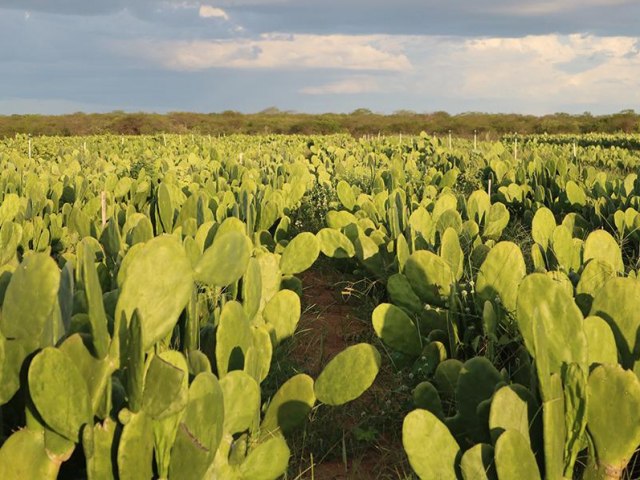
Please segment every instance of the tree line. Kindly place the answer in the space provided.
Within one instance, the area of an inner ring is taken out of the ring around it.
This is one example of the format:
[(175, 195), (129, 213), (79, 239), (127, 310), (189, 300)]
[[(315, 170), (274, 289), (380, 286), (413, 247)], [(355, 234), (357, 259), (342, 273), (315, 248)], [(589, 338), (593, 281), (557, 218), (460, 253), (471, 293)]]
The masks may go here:
[(76, 113), (64, 115), (10, 115), (0, 116), (0, 137), (10, 137), (19, 134), (72, 136), (78, 135), (111, 134), (131, 135), (165, 133), (195, 133), (216, 135), (241, 134), (320, 134), (349, 133), (355, 136), (382, 134), (417, 134), (423, 131), (441, 136), (449, 132), (457, 136), (473, 136), (475, 131), (481, 138), (494, 139), (509, 133), (530, 134), (587, 133), (591, 132), (612, 133), (640, 133), (640, 116), (631, 109), (608, 115), (593, 115), (588, 112), (575, 115), (561, 113), (539, 116), (516, 114), (495, 114), (474, 112), (451, 115), (445, 112), (419, 113), (405, 110), (386, 115), (375, 113), (367, 109), (359, 109), (347, 114), (307, 114), (281, 111), (273, 107), (258, 113), (244, 114), (233, 111), (218, 113), (192, 113), (178, 112), (162, 114), (152, 113), (129, 113), (118, 111), (107, 113)]

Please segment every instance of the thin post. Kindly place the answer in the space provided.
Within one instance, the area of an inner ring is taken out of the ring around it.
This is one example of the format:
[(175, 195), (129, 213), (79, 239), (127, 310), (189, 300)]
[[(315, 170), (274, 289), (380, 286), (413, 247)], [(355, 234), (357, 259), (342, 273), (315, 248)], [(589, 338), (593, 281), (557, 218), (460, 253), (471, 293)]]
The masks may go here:
[(491, 195), (492, 179), (490, 178), (489, 177), (488, 184), (488, 189), (487, 191), (490, 198)]
[(451, 130), (448, 131), (448, 135), (449, 149), (453, 148), (452, 147), (452, 141)]
[(106, 192), (102, 190), (101, 195), (101, 211), (102, 223), (102, 227), (103, 229), (106, 225), (107, 220), (106, 203)]
[(574, 140), (573, 147), (573, 154), (575, 160), (577, 157), (577, 150), (576, 143)]

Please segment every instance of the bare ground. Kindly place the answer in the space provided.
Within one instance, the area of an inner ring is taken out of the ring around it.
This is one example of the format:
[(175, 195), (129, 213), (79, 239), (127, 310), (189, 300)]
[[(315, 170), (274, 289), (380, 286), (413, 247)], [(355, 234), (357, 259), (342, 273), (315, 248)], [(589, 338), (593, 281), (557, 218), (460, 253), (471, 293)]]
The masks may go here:
[(329, 361), (348, 346), (362, 342), (373, 343), (382, 352), (383, 366), (374, 384), (362, 397), (341, 407), (320, 406), (313, 412), (309, 423), (302, 434), (291, 441), (293, 470), (288, 478), (322, 480), (385, 479), (411, 478), (410, 470), (403, 453), (400, 436), (401, 423), (403, 415), (401, 405), (408, 395), (392, 371), (380, 343), (376, 341), (370, 321), (371, 305), (362, 291), (366, 284), (327, 266), (317, 266), (301, 275), (303, 286), (303, 312), (295, 339), (288, 356), (297, 370), (307, 373), (316, 378)]

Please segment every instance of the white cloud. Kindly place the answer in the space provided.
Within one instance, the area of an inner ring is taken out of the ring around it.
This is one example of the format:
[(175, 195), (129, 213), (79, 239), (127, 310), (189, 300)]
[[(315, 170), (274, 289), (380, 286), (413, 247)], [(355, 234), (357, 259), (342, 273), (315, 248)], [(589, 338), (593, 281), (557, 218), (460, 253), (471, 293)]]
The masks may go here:
[(582, 9), (590, 7), (612, 7), (618, 5), (630, 4), (629, 0), (555, 0), (549, 1), (523, 2), (508, 2), (500, 5), (493, 10), (497, 13), (521, 16), (545, 16), (558, 14), (572, 11), (580, 8)]
[(631, 37), (601, 37), (583, 34), (530, 36), (521, 38), (484, 38), (468, 39), (453, 37), (407, 37), (404, 41), (406, 54), (414, 64), (414, 73), (388, 83), (418, 97), (437, 98), (444, 104), (466, 104), (471, 109), (490, 109), (494, 111), (524, 111), (532, 113), (550, 113), (565, 108), (575, 111), (596, 106), (605, 111), (613, 111), (621, 105), (631, 108), (640, 107), (640, 78), (637, 74), (640, 69), (640, 39)]
[(274, 34), (265, 34), (255, 39), (208, 40), (188, 41), (140, 42), (126, 45), (124, 50), (144, 57), (167, 68), (175, 70), (194, 71), (216, 68), (249, 69), (330, 69), (390, 71), (402, 71), (411, 69), (410, 60), (392, 43), (385, 45), (386, 36), (320, 35), (296, 34), (292, 35)]
[(352, 77), (318, 86), (311, 86), (305, 87), (300, 90), (301, 93), (309, 95), (333, 95), (337, 94), (342, 95), (368, 93), (381, 91), (381, 88), (376, 78), (367, 76), (360, 77)]
[[(414, 110), (443, 109), (457, 111), (471, 110), (524, 112), (542, 114), (561, 110), (607, 112), (628, 108), (640, 109), (640, 37), (603, 37), (587, 34), (560, 35), (556, 34), (509, 38), (384, 35), (301, 35), (266, 34), (259, 37), (192, 41), (142, 42), (125, 45), (124, 51), (171, 70), (187, 72), (221, 68), (229, 70), (229, 75), (245, 75), (234, 70), (256, 69), (269, 73), (275, 85), (286, 76), (288, 87), (310, 102), (316, 97), (327, 96), (346, 98), (350, 95), (366, 95), (364, 103), (373, 107), (383, 101), (390, 111), (414, 102)], [(301, 75), (306, 70), (314, 70), (312, 84), (308, 75)]]
[(199, 12), (199, 16), (202, 18), (219, 18), (223, 19), (228, 22), (230, 16), (223, 9), (204, 4), (200, 5)]

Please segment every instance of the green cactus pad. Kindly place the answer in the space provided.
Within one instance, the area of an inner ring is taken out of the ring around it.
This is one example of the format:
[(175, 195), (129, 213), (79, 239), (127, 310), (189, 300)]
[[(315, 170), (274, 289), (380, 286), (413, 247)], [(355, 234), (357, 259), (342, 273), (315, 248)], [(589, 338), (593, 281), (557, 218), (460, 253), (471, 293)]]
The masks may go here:
[(322, 253), (327, 256), (333, 258), (352, 258), (355, 254), (355, 249), (351, 241), (344, 234), (337, 230), (329, 228), (323, 228), (316, 235)]
[(451, 289), (451, 284), (455, 282), (454, 276), (447, 262), (432, 252), (421, 250), (413, 253), (408, 259), (405, 266), (404, 273), (409, 281), (413, 289), (422, 301), (436, 305), (443, 305), (450, 293)]
[(499, 372), (486, 357), (474, 357), (464, 363), (459, 373), (456, 386), (455, 395), (458, 412), (455, 417), (454, 425), (458, 426), (463, 425), (460, 431), (452, 429), (453, 433), (459, 437), (460, 442), (462, 438), (470, 439), (475, 443), (489, 440), (488, 424), (484, 424), (477, 414), (477, 410), (481, 403), (491, 398), (496, 388), (504, 380)]
[(232, 371), (219, 381), (223, 392), (224, 404), (224, 431), (231, 434), (240, 433), (250, 428), (256, 421), (260, 406), (260, 387), (254, 379), (243, 371)]
[(446, 261), (454, 275), (457, 281), (462, 277), (463, 271), (464, 254), (461, 248), (458, 233), (453, 228), (447, 228), (442, 235), (440, 256)]
[(29, 367), (28, 376), (29, 393), (39, 414), (48, 426), (64, 437), (77, 443), (79, 440), (80, 428), (91, 421), (91, 408), (87, 385), (80, 372), (68, 356), (60, 350), (52, 347), (47, 347), (34, 357)]
[(260, 264), (256, 258), (250, 258), (242, 284), (242, 289), (243, 307), (248, 319), (253, 319), (260, 310), (262, 297), (262, 278)]
[(640, 357), (638, 351), (637, 334), (640, 323), (638, 315), (640, 311), (640, 282), (631, 278), (614, 278), (606, 282), (593, 299), (590, 315), (596, 315), (604, 319), (609, 325), (615, 337), (616, 343), (622, 366), (627, 369), (632, 369)]
[(492, 205), (485, 219), (485, 226), (482, 234), (484, 238), (498, 241), (501, 236), (504, 229), (509, 222), (510, 216), (509, 212), (503, 203), (497, 203)]
[(607, 322), (598, 316), (590, 316), (584, 319), (583, 327), (587, 341), (588, 355), (588, 362), (589, 366), (596, 364), (618, 364), (618, 353), (613, 332)]
[(151, 479), (153, 472), (152, 468), (153, 452), (153, 436), (152, 421), (144, 411), (130, 415), (120, 437), (117, 454), (118, 475), (120, 480), (134, 480), (138, 479), (143, 480)]
[(356, 200), (353, 191), (350, 185), (346, 181), (342, 180), (338, 182), (336, 187), (336, 191), (338, 198), (342, 204), (347, 210), (351, 211), (355, 208)]
[(240, 467), (240, 472), (242, 480), (275, 480), (279, 478), (286, 472), (291, 454), (288, 446), (285, 440), (280, 436), (275, 436), (265, 441), (250, 451), (245, 460)]
[(536, 480), (540, 480), (541, 478), (537, 463), (534, 455), (530, 448), (528, 443), (521, 433), (516, 430), (506, 430), (498, 439), (495, 446), (495, 462), (498, 478), (503, 479)]
[(568, 478), (573, 478), (573, 469), (578, 455), (586, 441), (584, 436), (587, 420), (587, 406), (588, 402), (587, 387), (587, 376), (584, 370), (578, 364), (573, 363), (565, 366), (561, 374), (563, 386), (565, 411), (565, 426), (566, 434), (564, 458), (565, 464), (564, 476)]
[(142, 323), (138, 311), (134, 310), (128, 330), (128, 342), (126, 354), (126, 364), (125, 377), (128, 400), (128, 406), (131, 411), (135, 413), (141, 409), (142, 405), (144, 382), (145, 353), (143, 348), (142, 339)]
[(320, 246), (317, 237), (309, 232), (302, 232), (292, 239), (283, 252), (280, 261), (280, 269), (284, 275), (293, 275), (307, 270), (316, 260), (320, 252)]
[(526, 274), (526, 268), (523, 255), (519, 247), (511, 242), (500, 242), (491, 249), (482, 264), (478, 273), (476, 289), (477, 294), (482, 304), (487, 300), (494, 303), (497, 296), (509, 313), (515, 311), (519, 285)]
[(590, 259), (585, 265), (580, 275), (580, 279), (576, 287), (576, 302), (581, 308), (583, 312), (588, 312), (592, 306), (593, 299), (609, 280), (617, 276), (612, 266), (607, 262), (597, 259)]
[(408, 280), (404, 274), (394, 274), (389, 277), (387, 281), (387, 291), (392, 303), (410, 312), (418, 314), (423, 311), (424, 305), (420, 299), (413, 290)]
[(273, 296), (265, 306), (262, 314), (264, 319), (273, 328), (274, 336), (273, 334), (274, 345), (278, 344), (283, 340), (293, 335), (297, 326), (301, 313), (301, 307), (300, 298), (297, 294), (290, 290), (285, 289), (278, 292)]
[[(620, 365), (603, 365), (595, 368), (589, 377), (588, 382), (587, 428), (593, 440), (596, 456), (597, 470), (601, 471), (597, 478), (617, 478), (633, 454), (640, 444), (640, 382), (634, 373), (630, 371), (625, 371)], [(619, 472), (617, 476), (612, 472)]]
[(253, 377), (260, 384), (268, 375), (273, 354), (273, 345), (271, 335), (266, 325), (251, 326), (252, 344), (247, 353), (245, 360), (244, 371)]
[(456, 359), (448, 359), (438, 364), (438, 365), (435, 371), (434, 380), (441, 396), (448, 400), (454, 400), (456, 397), (456, 387), (460, 373), (464, 364)]
[(463, 480), (498, 480), (494, 462), (494, 448), (488, 444), (480, 443), (466, 451), (462, 457), (460, 463), (460, 467)]
[(361, 343), (347, 348), (334, 357), (325, 367), (317, 379), (315, 385), (315, 393), (318, 400), (329, 405), (341, 405), (357, 398), (372, 385), (379, 371), (381, 360), (379, 352), (372, 345)]
[(106, 392), (111, 374), (116, 370), (118, 361), (108, 357), (103, 360), (99, 360), (94, 357), (84, 343), (80, 334), (75, 334), (66, 338), (59, 347), (70, 359), (78, 369), (88, 386), (88, 391), (91, 402), (91, 407), (94, 414), (98, 411), (100, 404)]
[(205, 284), (214, 286), (223, 287), (231, 284), (240, 278), (245, 272), (248, 266), (252, 248), (249, 238), (243, 233), (235, 231), (220, 232), (220, 229), (217, 233), (212, 245), (204, 252), (194, 271), (196, 280)]
[(529, 436), (529, 425), (528, 406), (527, 401), (523, 399), (510, 386), (505, 386), (496, 391), (491, 402), (491, 408), (489, 418), (489, 425), (492, 442), (495, 443), (501, 434), (507, 430), (515, 430), (521, 433), (528, 444), (530, 443)]
[(5, 293), (2, 305), (2, 314), (0, 318), (0, 329), (6, 338), (24, 340), (31, 342), (41, 337), (43, 330), (56, 302), (60, 279), (60, 273), (54, 261), (46, 254), (35, 253), (26, 257), (14, 272)]
[(235, 370), (244, 368), (244, 364), (247, 354), (253, 343), (253, 338), (249, 322), (240, 303), (233, 301), (225, 304), (221, 314), (218, 327), (216, 331), (216, 342), (215, 355), (218, 375), (221, 379), (231, 370)]
[(86, 461), (88, 480), (113, 480), (117, 471), (117, 465), (112, 455), (113, 445), (117, 427), (117, 422), (110, 418), (107, 418), (101, 423), (85, 427), (82, 433), (82, 442)]
[(441, 401), (437, 390), (434, 385), (429, 382), (422, 382), (417, 385), (412, 394), (412, 399), (413, 405), (417, 408), (427, 410), (434, 414), (439, 420), (444, 421), (444, 415)]
[(401, 309), (391, 304), (384, 303), (377, 306), (373, 312), (372, 317), (373, 326), (376, 333), (388, 346), (403, 353), (416, 356), (420, 354), (422, 347), (419, 333), (414, 323), (408, 315)]
[(583, 260), (586, 262), (593, 258), (601, 260), (607, 263), (617, 272), (624, 272), (624, 265), (620, 248), (617, 242), (609, 233), (604, 230), (597, 230), (590, 233), (586, 240), (584, 245)]
[(554, 230), (552, 237), (552, 249), (558, 264), (564, 272), (568, 272), (572, 270), (576, 271), (580, 269), (580, 264), (575, 262), (576, 259), (574, 242), (570, 231), (563, 225), (559, 225)]
[(402, 437), (403, 445), (413, 469), (421, 480), (437, 479), (442, 480), (457, 480), (456, 465), (460, 451), (459, 445), (444, 424), (433, 414), (425, 410), (417, 409), (408, 414), (403, 421)]
[[(549, 373), (560, 373), (563, 363), (577, 363), (586, 368), (587, 358), (587, 351), (586, 338), (582, 329), (583, 317), (579, 309), (568, 292), (558, 283), (545, 274), (535, 273), (526, 277), (522, 282), (518, 291), (517, 306), (517, 322), (527, 348), (536, 359), (542, 355), (549, 359)], [(539, 327), (544, 339), (540, 337), (540, 345), (544, 345), (543, 351), (536, 351), (534, 344), (534, 329)], [(564, 320), (558, 323), (559, 318)]]
[(565, 188), (567, 199), (570, 204), (574, 206), (583, 207), (587, 205), (587, 199), (586, 195), (584, 191), (577, 183), (572, 180), (569, 180), (566, 185)]
[(202, 478), (212, 462), (222, 438), (224, 421), (224, 401), (221, 387), (215, 376), (209, 373), (203, 373), (196, 376), (189, 389), (188, 400), (176, 437), (171, 453), (169, 473), (169, 478), (182, 478), (186, 480), (198, 480)]
[(552, 211), (545, 207), (542, 207), (537, 210), (533, 218), (531, 234), (534, 241), (540, 245), (545, 252), (548, 249), (551, 238), (556, 227), (556, 222)]
[(100, 285), (97, 271), (95, 265), (95, 256), (92, 250), (86, 246), (82, 250), (82, 263), (81, 265), (84, 282), (85, 293), (87, 300), (89, 318), (91, 326), (91, 334), (92, 342), (97, 358), (103, 359), (107, 356), (110, 339), (107, 327), (107, 319), (103, 302), (102, 290)]
[(5, 441), (0, 449), (0, 477), (4, 480), (19, 480), (32, 479), (53, 480), (57, 478), (60, 464), (50, 459), (45, 449), (45, 435), (43, 431), (33, 431), (29, 429), (23, 429), (15, 432)]
[(304, 374), (298, 374), (286, 381), (278, 390), (271, 399), (260, 428), (263, 436), (278, 431), (287, 434), (301, 424), (308, 415), (315, 404), (316, 399), (314, 389), (314, 382), (312, 378)]
[[(145, 351), (172, 331), (182, 310), (186, 307), (191, 297), (193, 281), (191, 265), (181, 244), (174, 237), (163, 236), (152, 239), (142, 246), (126, 269), (126, 275), (119, 296), (115, 314), (117, 319), (123, 312), (129, 320), (135, 309), (139, 311), (142, 323), (143, 347)], [(170, 269), (171, 275), (166, 275), (167, 269)]]
[(153, 356), (146, 371), (142, 405), (143, 410), (153, 419), (160, 419), (179, 412), (186, 406), (187, 400), (188, 376), (188, 368), (184, 356), (179, 352), (170, 350), (157, 355)]
[(343, 210), (341, 211), (328, 211), (326, 218), (326, 222), (329, 228), (335, 229), (339, 230), (349, 225), (358, 223), (355, 216), (349, 212)]
[(469, 196), (466, 203), (467, 213), (469, 220), (473, 220), (479, 224), (482, 224), (486, 215), (489, 211), (491, 207), (491, 202), (488, 194), (483, 190), (476, 190)]

